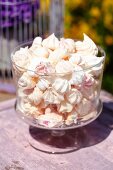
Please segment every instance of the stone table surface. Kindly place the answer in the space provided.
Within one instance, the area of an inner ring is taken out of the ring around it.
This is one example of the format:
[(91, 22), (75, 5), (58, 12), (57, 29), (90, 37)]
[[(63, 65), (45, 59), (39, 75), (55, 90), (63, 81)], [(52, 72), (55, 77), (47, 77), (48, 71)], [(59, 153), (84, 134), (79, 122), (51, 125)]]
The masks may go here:
[[(78, 130), (82, 137), (85, 142), (79, 148), (72, 152), (60, 154), (50, 154), (39, 151), (32, 147), (28, 141), (27, 137), (29, 136), (29, 125), (20, 119), (18, 117), (15, 111), (14, 107), (15, 99), (11, 99), (0, 103), (0, 170), (63, 170), (113, 170), (113, 96), (105, 91), (101, 91), (100, 97), (103, 102), (103, 108), (102, 112), (98, 118), (94, 121), (86, 126), (78, 129), (69, 130), (75, 132)], [(66, 140), (63, 145), (70, 148), (70, 145), (65, 145)], [(65, 150), (65, 146), (63, 149)], [(73, 143), (74, 146), (74, 140)], [(43, 134), (43, 129), (42, 132)]]

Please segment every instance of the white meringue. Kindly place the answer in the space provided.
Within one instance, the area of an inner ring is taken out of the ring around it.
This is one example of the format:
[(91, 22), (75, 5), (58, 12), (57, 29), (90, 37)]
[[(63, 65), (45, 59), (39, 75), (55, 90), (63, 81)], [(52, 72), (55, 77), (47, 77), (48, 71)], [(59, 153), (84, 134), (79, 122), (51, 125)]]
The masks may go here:
[(69, 54), (68, 54), (66, 49), (63, 49), (59, 48), (57, 49), (52, 52), (51, 53), (49, 56), (48, 61), (49, 59), (49, 62), (53, 64), (54, 65), (55, 65), (60, 61), (63, 59), (66, 59), (64, 58), (69, 57)]
[(83, 67), (81, 67), (77, 65), (76, 65), (72, 74), (72, 78), (70, 80), (70, 84), (73, 85), (79, 85), (83, 82), (84, 76), (84, 72), (82, 68)]
[(77, 53), (78, 53), (82, 55), (87, 55), (85, 56), (90, 55), (95, 55), (95, 57), (98, 53), (98, 49), (94, 42), (85, 34), (84, 35), (84, 40), (82, 41), (76, 41), (75, 44), (76, 49)]
[(68, 125), (70, 125), (74, 123), (76, 124), (77, 122), (77, 117), (78, 119), (77, 112), (75, 110), (73, 111), (68, 115), (66, 121), (65, 119), (65, 124)]
[(68, 91), (69, 91), (71, 87), (68, 80), (61, 78), (56, 78), (52, 86), (53, 86), (54, 89), (58, 92), (62, 93), (63, 94)]
[(52, 112), (42, 115), (41, 114), (38, 118), (38, 123), (43, 126), (51, 128), (54, 127), (61, 126), (63, 122), (63, 120), (62, 116), (57, 114), (53, 112)]
[(33, 79), (32, 76), (31, 78), (27, 72), (24, 72), (22, 76), (19, 78), (18, 82), (18, 86), (23, 88), (26, 89), (31, 89), (35, 87), (36, 83)]
[(60, 48), (68, 49), (66, 50), (70, 53), (76, 52), (75, 51), (75, 44), (74, 40), (67, 38), (68, 39), (62, 38), (60, 40), (60, 46), (59, 44)]
[(57, 93), (56, 91), (51, 88), (50, 88), (44, 92), (43, 97), (45, 103), (48, 104), (60, 104), (60, 102), (64, 100), (64, 96), (63, 98), (62, 94)]
[(55, 68), (56, 69), (56, 73), (63, 74), (71, 73), (73, 70), (73, 65), (68, 61), (62, 60), (58, 62)]
[(26, 48), (20, 48), (20, 50), (16, 51), (14, 55), (12, 56), (12, 60), (16, 65), (17, 67), (18, 65), (18, 68), (20, 71), (27, 68), (28, 64), (29, 64), (30, 60), (32, 57), (30, 53), (29, 54), (29, 50), (28, 47), (24, 47)]
[(42, 43), (43, 47), (50, 48), (48, 49), (54, 50), (58, 48), (59, 46), (59, 42), (58, 38), (53, 34), (55, 33), (51, 34), (48, 38), (44, 39)]
[(39, 47), (33, 50), (33, 54), (32, 55), (36, 57), (43, 57), (48, 58), (49, 56), (49, 52), (47, 48), (43, 47)]
[(33, 41), (32, 46), (38, 46), (36, 47), (41, 46), (42, 42), (42, 38), (40, 37), (36, 37)]
[(21, 101), (17, 106), (17, 110), (22, 110), (20, 111), (28, 116), (32, 116), (36, 118), (37, 117), (41, 114), (43, 114), (41, 112), (37, 107), (30, 103), (23, 100), (21, 100)]
[(59, 106), (58, 104), (58, 112), (62, 113), (71, 112), (73, 109), (73, 105), (70, 103), (66, 101), (62, 101), (60, 104)]
[(81, 64), (82, 60), (81, 56), (79, 54), (75, 53), (71, 54), (71, 57), (69, 59), (69, 60), (73, 65), (77, 65)]
[(75, 105), (81, 102), (82, 98), (82, 95), (80, 91), (74, 88), (72, 89), (68, 92), (66, 93), (66, 97), (69, 102), (74, 105)]
[(103, 63), (105, 58), (103, 57), (89, 56), (90, 57), (84, 56), (81, 58), (84, 60), (85, 66), (86, 71), (89, 72), (89, 73), (95, 75), (93, 76), (98, 76), (101, 72), (102, 71)]
[(29, 100), (36, 105), (37, 105), (42, 101), (43, 97), (43, 92), (37, 87), (35, 87), (34, 90), (28, 97)]
[(40, 90), (44, 91), (48, 88), (50, 84), (49, 81), (43, 78), (40, 78), (40, 79), (36, 85), (36, 88), (37, 86)]
[(75, 107), (76, 111), (79, 115), (79, 116), (83, 116), (88, 114), (88, 112), (89, 114), (92, 108), (92, 104), (91, 101), (90, 101), (85, 98), (83, 98), (81, 102)]

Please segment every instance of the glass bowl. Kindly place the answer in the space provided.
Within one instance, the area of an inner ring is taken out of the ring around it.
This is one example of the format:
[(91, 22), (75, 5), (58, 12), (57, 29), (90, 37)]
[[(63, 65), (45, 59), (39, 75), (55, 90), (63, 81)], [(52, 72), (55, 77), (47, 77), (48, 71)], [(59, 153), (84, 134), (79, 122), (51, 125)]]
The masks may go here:
[[(72, 140), (72, 132), (70, 137), (69, 133), (71, 130), (76, 133), (75, 129), (86, 125), (92, 122), (98, 117), (102, 110), (102, 103), (99, 98), (100, 94), (103, 72), (104, 65), (105, 59), (105, 54), (104, 50), (100, 47), (98, 47), (99, 52), (98, 53), (98, 57), (103, 57), (103, 60), (90, 67), (86, 67), (82, 70), (71, 72), (57, 74), (55, 73), (45, 74), (37, 73), (33, 70), (29, 70), (18, 65), (14, 62), (13, 57), (16, 51), (17, 51), (21, 48), (26, 46), (31, 47), (32, 41), (19, 45), (14, 51), (11, 56), (12, 63), (13, 77), (15, 82), (16, 88), (16, 98), (17, 96), (15, 107), (16, 111), (21, 118), (30, 125), (29, 132), (29, 143), (35, 148), (42, 151), (49, 153), (63, 153), (72, 151), (79, 148), (80, 141), (74, 143), (74, 146), (63, 147), (63, 148), (58, 145), (58, 142), (63, 143), (67, 140)], [(79, 83), (76, 85), (70, 85), (71, 78), (73, 74), (76, 75), (76, 79)], [(65, 80), (64, 85), (66, 80), (68, 86), (64, 86), (59, 88), (60, 81)], [(43, 93), (35, 88), (41, 86)], [(53, 141), (57, 141), (57, 146), (52, 144)], [(63, 93), (65, 88), (67, 89), (67, 93)], [(89, 74), (92, 77), (88, 77)], [(44, 86), (42, 87), (42, 81)], [(57, 82), (57, 87), (55, 83), (55, 82)], [(82, 81), (80, 80), (83, 76)], [(29, 75), (31, 76), (29, 80)], [(42, 97), (40, 100), (40, 95)]]

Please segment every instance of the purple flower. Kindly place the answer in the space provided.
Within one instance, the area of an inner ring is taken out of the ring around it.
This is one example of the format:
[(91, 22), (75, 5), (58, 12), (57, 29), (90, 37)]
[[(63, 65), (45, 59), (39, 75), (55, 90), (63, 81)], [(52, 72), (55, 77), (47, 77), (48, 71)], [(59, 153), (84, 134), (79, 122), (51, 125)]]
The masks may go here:
[(19, 22), (19, 20), (25, 23), (30, 23), (32, 18), (32, 14), (33, 16), (36, 12), (38, 8), (39, 10), (39, 0), (28, 0), (30, 1), (22, 0), (1, 0), (0, 5), (0, 27), (4, 28), (5, 27), (9, 27), (14, 25), (15, 20), (17, 20), (17, 25)]

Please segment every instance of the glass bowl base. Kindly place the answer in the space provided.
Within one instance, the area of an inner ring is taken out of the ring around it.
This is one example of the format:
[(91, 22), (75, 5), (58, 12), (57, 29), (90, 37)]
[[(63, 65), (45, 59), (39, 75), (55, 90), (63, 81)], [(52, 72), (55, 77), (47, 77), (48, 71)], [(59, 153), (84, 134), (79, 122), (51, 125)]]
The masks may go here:
[(29, 135), (28, 139), (31, 146), (37, 150), (47, 153), (56, 154), (67, 153), (72, 152), (81, 148), (82, 146), (83, 148), (85, 137), (85, 133), (82, 129), (82, 128), (67, 130), (60, 131), (54, 130), (47, 130), (41, 129), (31, 126), (29, 128)]

